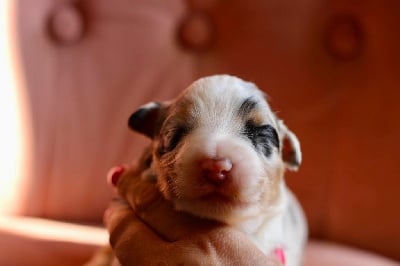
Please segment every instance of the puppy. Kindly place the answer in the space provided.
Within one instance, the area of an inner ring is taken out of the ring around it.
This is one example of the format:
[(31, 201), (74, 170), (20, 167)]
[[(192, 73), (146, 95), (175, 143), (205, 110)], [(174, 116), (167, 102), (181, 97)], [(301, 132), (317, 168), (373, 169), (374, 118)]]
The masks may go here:
[(247, 234), (264, 254), (276, 256), (285, 266), (301, 265), (302, 255), (307, 236), (307, 226), (302, 210), (296, 199), (285, 185), (284, 176), (285, 169), (297, 170), (301, 162), (301, 152), (299, 142), (296, 137), (272, 111), (263, 93), (253, 84), (229, 75), (216, 75), (197, 80), (172, 101), (159, 103), (153, 102), (143, 106), (131, 115), (129, 122), (130, 128), (152, 139), (150, 171), (155, 178), (162, 195), (173, 204), (176, 210), (186, 212), (198, 217), (215, 220), (237, 228)]

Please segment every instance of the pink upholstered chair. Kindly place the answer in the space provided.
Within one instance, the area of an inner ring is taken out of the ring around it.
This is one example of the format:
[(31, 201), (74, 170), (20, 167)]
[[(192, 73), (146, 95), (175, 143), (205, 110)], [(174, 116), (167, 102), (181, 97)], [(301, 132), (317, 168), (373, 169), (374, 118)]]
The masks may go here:
[(199, 76), (220, 73), (230, 73), (255, 82), (270, 95), (272, 106), (300, 138), (305, 161), (298, 173), (288, 173), (287, 181), (302, 202), (309, 221), (311, 241), (307, 249), (305, 265), (397, 265), (400, 258), (400, 177), (398, 173), (398, 160), (400, 125), (400, 51), (400, 4), (397, 0), (369, 1), (286, 1), (160, 0), (103, 0), (89, 1), (15, 0), (8, 3), (10, 37), (12, 42), (12, 68), (19, 99), (20, 123), (22, 129), (19, 133), (22, 152), (16, 165), (20, 179), (16, 181), (10, 176), (8, 187), (13, 181), (19, 192), (12, 197), (7, 195), (1, 206), (4, 214), (0, 218), (0, 265), (79, 265), (89, 258), (96, 248), (107, 241), (107, 234), (99, 227), (89, 225), (101, 225), (102, 215), (112, 194), (105, 181), (105, 174), (111, 166), (134, 159), (147, 141), (129, 131), (126, 125), (129, 114), (140, 105), (150, 100), (170, 99)]

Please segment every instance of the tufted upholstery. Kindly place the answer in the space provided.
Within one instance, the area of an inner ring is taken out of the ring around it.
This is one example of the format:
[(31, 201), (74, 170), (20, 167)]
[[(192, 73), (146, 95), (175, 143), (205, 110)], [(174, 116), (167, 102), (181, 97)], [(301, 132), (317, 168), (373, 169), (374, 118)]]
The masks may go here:
[(217, 73), (230, 73), (255, 82), (270, 95), (272, 106), (301, 140), (305, 160), (298, 174), (288, 173), (287, 180), (300, 199), (307, 213), (312, 237), (346, 243), (400, 260), (400, 230), (399, 179), (396, 156), (400, 146), (397, 140), (400, 133), (400, 107), (398, 103), (400, 78), (400, 3), (396, 0), (368, 1), (309, 1), (169, 0), (117, 0), (112, 2), (105, 0), (18, 0), (16, 16), (19, 58), (22, 65), (32, 124), (32, 165), (26, 176), (28, 187), (20, 213), (29, 216), (81, 222), (99, 222), (112, 193), (103, 176), (111, 166), (135, 158), (147, 141), (127, 130), (126, 123), (128, 115), (140, 105), (150, 100), (169, 100), (197, 77)]

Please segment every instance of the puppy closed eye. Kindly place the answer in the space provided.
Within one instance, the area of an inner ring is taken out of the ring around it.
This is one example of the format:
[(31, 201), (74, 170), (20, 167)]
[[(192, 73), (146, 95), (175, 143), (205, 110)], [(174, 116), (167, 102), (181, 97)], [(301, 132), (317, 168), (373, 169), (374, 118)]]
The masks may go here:
[(188, 133), (188, 128), (182, 126), (178, 126), (169, 129), (164, 133), (162, 139), (161, 138), (160, 155), (161, 155), (174, 150), (182, 140)]
[(265, 156), (269, 157), (272, 153), (272, 149), (271, 144), (279, 149), (279, 140), (278, 135), (275, 129), (270, 125), (257, 125), (251, 120), (247, 121), (243, 132), (251, 141), (254, 146), (262, 152)]

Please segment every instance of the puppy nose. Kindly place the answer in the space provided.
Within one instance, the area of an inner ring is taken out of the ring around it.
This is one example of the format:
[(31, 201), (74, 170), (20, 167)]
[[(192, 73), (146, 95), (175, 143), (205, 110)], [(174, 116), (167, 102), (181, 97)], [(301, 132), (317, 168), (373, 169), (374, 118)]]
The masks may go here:
[(228, 159), (214, 159), (206, 158), (208, 159), (204, 159), (201, 163), (201, 168), (203, 172), (204, 178), (209, 182), (215, 184), (219, 184), (223, 182), (232, 168), (232, 162)]

